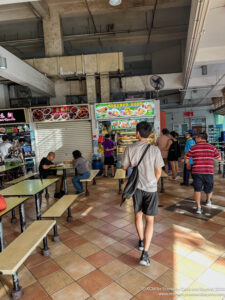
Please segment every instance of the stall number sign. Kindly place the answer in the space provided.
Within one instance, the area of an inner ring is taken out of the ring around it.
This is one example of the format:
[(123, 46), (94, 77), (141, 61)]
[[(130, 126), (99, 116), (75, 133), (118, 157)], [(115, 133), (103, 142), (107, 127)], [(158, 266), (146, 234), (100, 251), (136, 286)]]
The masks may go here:
[(0, 111), (0, 123), (5, 124), (22, 123), (26, 123), (25, 114), (23, 109), (19, 110), (15, 110), (9, 111), (4, 110)]
[(95, 104), (96, 119), (99, 120), (119, 119), (124, 118), (128, 118), (153, 117), (155, 114), (155, 109), (154, 100), (146, 100), (142, 101), (137, 101), (121, 102), (102, 104)]

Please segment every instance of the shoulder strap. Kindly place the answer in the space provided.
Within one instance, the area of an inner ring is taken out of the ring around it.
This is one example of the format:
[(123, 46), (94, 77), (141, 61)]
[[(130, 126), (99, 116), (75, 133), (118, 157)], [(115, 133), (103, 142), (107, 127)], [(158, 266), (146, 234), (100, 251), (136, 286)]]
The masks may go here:
[(147, 151), (150, 147), (151, 146), (149, 143), (148, 145), (144, 151), (139, 161), (137, 166), (139, 166), (145, 155)]

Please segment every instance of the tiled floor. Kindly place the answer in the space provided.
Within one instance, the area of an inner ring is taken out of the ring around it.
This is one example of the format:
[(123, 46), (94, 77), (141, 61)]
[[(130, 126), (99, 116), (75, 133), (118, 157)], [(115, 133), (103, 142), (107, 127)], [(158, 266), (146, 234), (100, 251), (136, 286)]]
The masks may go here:
[[(225, 289), (221, 290), (225, 285), (225, 208), (224, 179), (215, 175), (216, 180), (213, 201), (219, 205), (224, 206), (224, 211), (207, 221), (184, 216), (165, 210), (165, 208), (178, 202), (187, 197), (192, 198), (192, 187), (182, 187), (176, 182), (165, 180), (166, 193), (160, 195), (160, 203), (164, 206), (159, 208), (159, 215), (156, 219), (153, 241), (149, 253), (152, 265), (148, 268), (139, 265), (140, 252), (136, 248), (138, 240), (133, 220), (133, 210), (131, 201), (127, 201), (123, 208), (119, 206), (121, 196), (117, 194), (117, 183), (112, 179), (97, 179), (97, 186), (90, 186), (90, 197), (81, 196), (72, 209), (74, 221), (67, 224), (65, 215), (58, 221), (60, 237), (60, 243), (51, 242), (52, 232), (48, 237), (51, 254), (48, 258), (41, 256), (39, 247), (26, 261), (19, 271), (20, 284), (23, 286), (24, 292), (23, 300), (45, 300), (49, 299), (60, 300), (76, 300), (89, 299), (106, 300), (147, 299), (162, 300), (179, 299), (177, 300), (208, 299), (206, 294), (215, 293), (210, 299), (225, 299)], [(3, 218), (4, 231), (6, 243), (10, 243), (20, 232), (20, 224), (10, 224), (10, 214)], [(9, 295), (12, 285), (11, 277), (0, 277), (0, 300), (10, 299)], [(26, 216), (28, 226), (35, 218), (34, 199), (30, 199), (25, 204)], [(42, 210), (45, 211), (55, 200), (51, 198), (47, 201), (43, 199)], [(74, 191), (69, 178), (69, 184), (70, 194)], [(207, 289), (218, 288), (214, 292)], [(53, 187), (49, 190), (53, 195)]]

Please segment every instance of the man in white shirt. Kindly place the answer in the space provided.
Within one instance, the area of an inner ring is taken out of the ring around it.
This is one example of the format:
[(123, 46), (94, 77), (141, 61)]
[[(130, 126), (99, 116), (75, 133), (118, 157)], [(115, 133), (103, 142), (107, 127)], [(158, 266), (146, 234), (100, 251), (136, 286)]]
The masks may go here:
[(2, 156), (2, 159), (6, 159), (4, 158), (8, 155), (9, 149), (12, 145), (13, 144), (9, 143), (9, 137), (6, 135), (5, 134), (2, 138), (2, 142), (3, 141), (0, 145), (0, 152)]

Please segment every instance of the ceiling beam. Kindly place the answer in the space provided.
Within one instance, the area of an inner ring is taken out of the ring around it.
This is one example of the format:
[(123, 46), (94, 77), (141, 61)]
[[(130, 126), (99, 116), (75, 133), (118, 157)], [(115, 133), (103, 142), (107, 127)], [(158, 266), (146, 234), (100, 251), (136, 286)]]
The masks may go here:
[(0, 5), (16, 4), (20, 3), (31, 2), (36, 2), (40, 0), (0, 0)]
[(47, 17), (49, 17), (50, 13), (49, 15), (49, 8), (45, 0), (42, 0), (38, 1), (30, 2), (31, 7), (35, 15), (37, 15), (42, 18)]
[(0, 46), (0, 56), (6, 58), (7, 65), (6, 69), (0, 69), (0, 76), (4, 78), (17, 83), (28, 87), (32, 90), (40, 94), (48, 96), (55, 96), (55, 87), (53, 82), (44, 75), (17, 57), (7, 50)]

